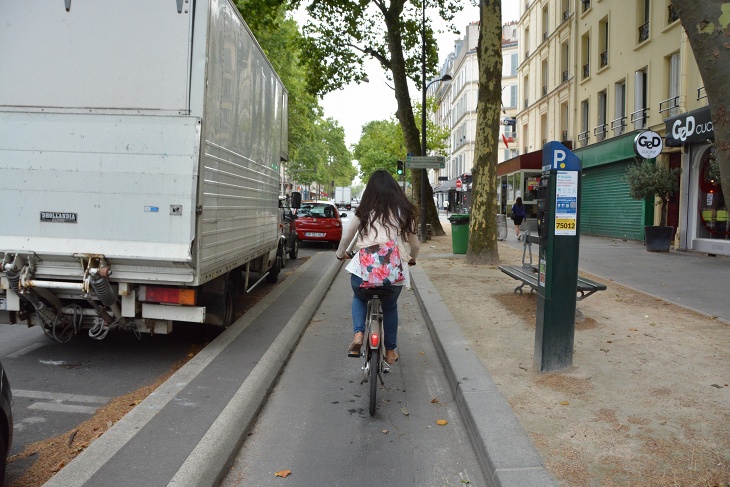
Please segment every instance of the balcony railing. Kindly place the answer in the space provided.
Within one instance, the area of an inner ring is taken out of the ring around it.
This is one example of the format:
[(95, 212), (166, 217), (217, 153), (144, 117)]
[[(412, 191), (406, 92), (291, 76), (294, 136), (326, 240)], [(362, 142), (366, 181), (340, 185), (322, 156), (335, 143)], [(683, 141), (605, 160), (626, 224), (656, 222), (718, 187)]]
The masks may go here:
[(676, 108), (678, 108), (679, 104), (679, 96), (676, 96), (660, 102), (659, 109), (659, 113), (664, 113), (662, 112), (670, 111)]
[(589, 131), (585, 131), (578, 134), (578, 141), (581, 145), (582, 146), (587, 146), (590, 135)]
[(589, 63), (583, 65), (583, 79), (584, 79), (588, 78), (590, 73), (589, 68)]
[(597, 141), (601, 141), (605, 139), (606, 138), (606, 134), (608, 130), (608, 125), (604, 123), (594, 128), (593, 133), (595, 137), (596, 135)]
[(647, 40), (649, 36), (649, 22), (646, 22), (646, 23), (639, 27), (639, 43), (643, 42)]
[(613, 132), (614, 136), (620, 135), (626, 132), (626, 117), (621, 117), (611, 121), (610, 127)]
[(567, 69), (562, 72), (562, 82), (564, 82), (568, 81), (569, 75), (569, 73)]
[(603, 51), (600, 56), (601, 57), (600, 64), (601, 67), (604, 67), (608, 65), (608, 51), (606, 50), (607, 51)]
[(671, 3), (668, 7), (668, 24), (670, 24), (674, 22), (679, 19), (679, 17), (676, 11)]
[(542, 96), (546, 96), (548, 92), (548, 87), (547, 85), (543, 85), (542, 88)]
[(568, 130), (563, 130), (561, 136), (561, 141), (564, 142), (568, 140)]
[(524, 107), (526, 110), (529, 106), (529, 101), (530, 100), (526, 99), (524, 101)]
[(583, 12), (587, 11), (591, 6), (591, 0), (582, 0), (582, 2)]
[(546, 30), (543, 34), (543, 41), (547, 40), (549, 36), (549, 34)]
[(634, 129), (640, 129), (644, 128), (648, 125), (647, 122), (649, 117), (648, 113), (650, 108), (642, 108), (630, 114), (630, 122), (634, 124)]
[(704, 86), (700, 88), (698, 88), (697, 93), (697, 100), (708, 97), (707, 96), (706, 91)]
[(570, 16), (570, 10), (568, 9), (563, 12), (563, 21), (566, 21)]

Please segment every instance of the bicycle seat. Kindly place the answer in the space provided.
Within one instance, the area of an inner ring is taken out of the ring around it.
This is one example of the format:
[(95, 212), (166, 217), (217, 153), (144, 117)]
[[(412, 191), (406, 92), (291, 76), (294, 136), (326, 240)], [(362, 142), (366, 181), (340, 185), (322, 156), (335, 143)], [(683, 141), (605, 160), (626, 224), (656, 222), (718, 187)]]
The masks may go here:
[(368, 299), (372, 299), (373, 297), (380, 296), (384, 296), (392, 294), (393, 292), (392, 290), (386, 287), (376, 287), (372, 288), (363, 288), (362, 291)]

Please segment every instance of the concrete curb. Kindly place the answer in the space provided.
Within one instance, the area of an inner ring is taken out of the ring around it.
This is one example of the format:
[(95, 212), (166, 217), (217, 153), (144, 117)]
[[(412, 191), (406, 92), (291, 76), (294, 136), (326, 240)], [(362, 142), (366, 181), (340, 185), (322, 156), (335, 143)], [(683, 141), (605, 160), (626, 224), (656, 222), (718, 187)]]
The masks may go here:
[(442, 298), (423, 270), (418, 267), (411, 267), (411, 274), (413, 287), (425, 318), (460, 410), (485, 477), (491, 485), (502, 487), (543, 486), (557, 487), (558, 483), (546, 469), (540, 455), (505, 398), (497, 388), (486, 368), (471, 350), (469, 343), (458, 324), (454, 320)]
[(207, 487), (218, 484), (239, 451), (270, 391), (307, 325), (324, 297), (341, 266), (342, 262), (335, 259), (296, 313), (285, 326), (231, 400), (186, 460), (168, 485), (183, 487)]
[[(186, 460), (170, 485), (215, 485), (236, 454), (254, 418), (265, 401), (267, 395), (303, 330), (326, 293), (334, 277), (341, 267), (341, 261), (333, 260), (323, 277), (305, 300), (300, 311), (293, 316), (236, 393), (233, 399)], [(291, 276), (285, 280), (172, 376), (46, 483), (43, 487), (66, 487), (70, 485), (83, 485), (114, 455), (120, 450), (169, 402), (183, 389), (267, 308), (301, 276), (308, 268), (324, 259), (321, 253), (311, 258)], [(198, 479), (207, 479), (207, 483), (195, 483), (184, 476), (193, 474)], [(215, 445), (209, 446), (212, 430), (216, 430)], [(226, 417), (224, 422), (225, 430), (221, 435), (221, 417)], [(231, 409), (235, 401), (237, 412)], [(200, 472), (189, 472), (196, 467)]]

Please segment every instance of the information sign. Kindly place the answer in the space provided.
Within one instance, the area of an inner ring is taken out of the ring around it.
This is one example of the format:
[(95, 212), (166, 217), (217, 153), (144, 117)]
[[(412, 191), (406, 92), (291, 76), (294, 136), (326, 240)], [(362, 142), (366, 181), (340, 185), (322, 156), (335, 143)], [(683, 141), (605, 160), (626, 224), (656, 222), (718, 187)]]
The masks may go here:
[(578, 172), (574, 171), (558, 171), (556, 175), (556, 198), (555, 221), (555, 235), (568, 235), (575, 236), (577, 228), (577, 212)]

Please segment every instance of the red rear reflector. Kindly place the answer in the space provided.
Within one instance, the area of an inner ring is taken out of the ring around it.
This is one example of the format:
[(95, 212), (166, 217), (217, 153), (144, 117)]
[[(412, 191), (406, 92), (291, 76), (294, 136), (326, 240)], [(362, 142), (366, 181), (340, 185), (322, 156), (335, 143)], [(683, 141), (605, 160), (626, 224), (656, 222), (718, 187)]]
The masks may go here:
[(145, 301), (151, 302), (188, 305), (194, 305), (196, 298), (194, 290), (147, 286), (146, 289)]
[(374, 333), (370, 335), (370, 341), (371, 347), (378, 347), (379, 343), (379, 335)]

